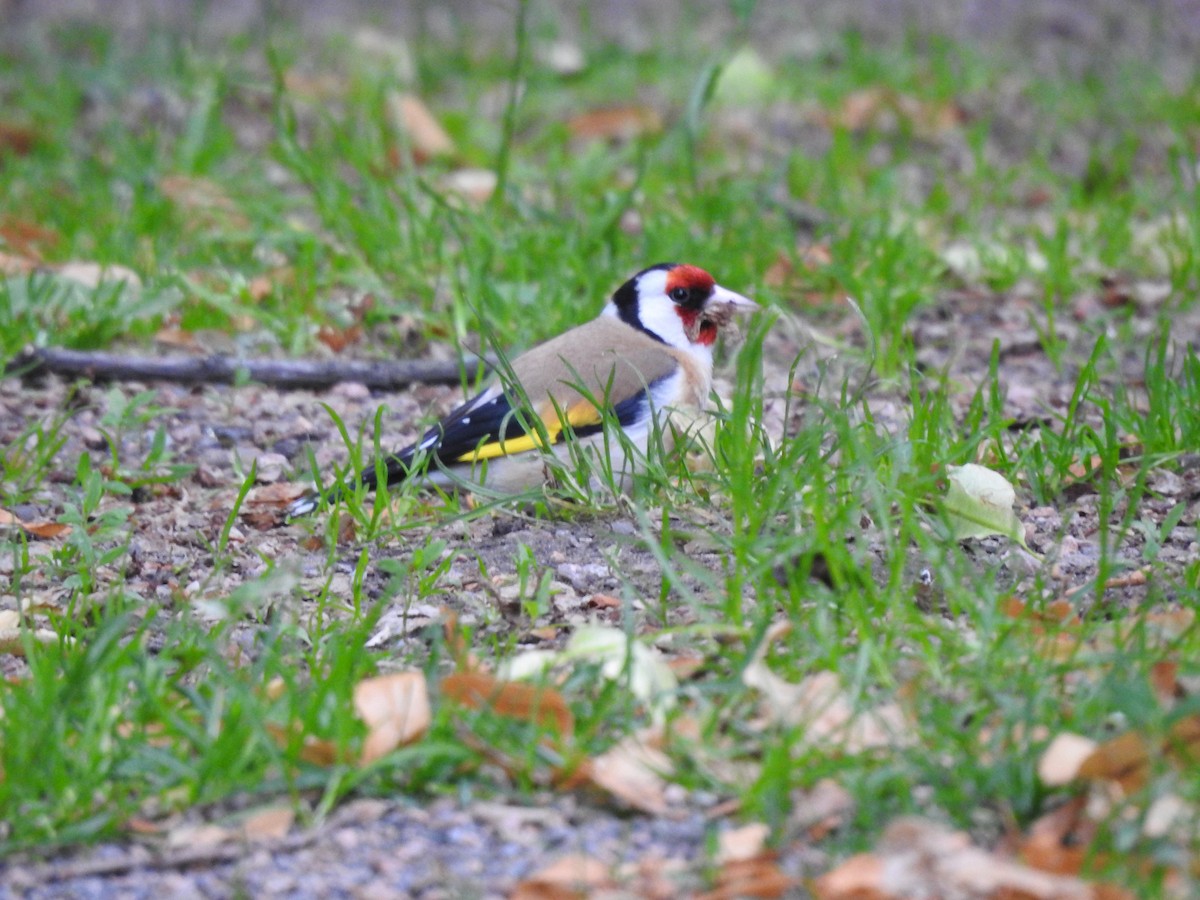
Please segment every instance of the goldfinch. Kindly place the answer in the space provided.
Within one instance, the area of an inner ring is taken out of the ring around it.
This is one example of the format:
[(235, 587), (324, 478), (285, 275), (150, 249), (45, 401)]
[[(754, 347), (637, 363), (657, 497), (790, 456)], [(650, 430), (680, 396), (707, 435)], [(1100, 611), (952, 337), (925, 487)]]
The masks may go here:
[[(642, 270), (617, 289), (596, 319), (574, 328), (512, 360), (507, 373), (480, 394), (453, 410), (417, 441), (386, 459), (386, 481), (389, 486), (414, 478), (438, 487), (485, 487), (490, 493), (517, 493), (547, 481), (546, 449), (565, 457), (568, 435), (579, 444), (603, 448), (612, 459), (612, 472), (625, 475), (636, 460), (626, 460), (621, 441), (604, 439), (605, 422), (617, 422), (631, 444), (644, 453), (656, 422), (667, 445), (670, 431), (662, 428), (673, 410), (702, 410), (711, 389), (714, 342), (735, 314), (758, 309), (756, 302), (716, 284), (711, 274), (696, 266), (665, 263)], [(289, 518), (305, 515), (317, 508), (321, 496), (314, 491), (294, 501), (287, 510)], [(358, 478), (368, 488), (377, 487), (377, 470), (371, 465)], [(335, 488), (334, 495), (352, 489), (353, 482)]]

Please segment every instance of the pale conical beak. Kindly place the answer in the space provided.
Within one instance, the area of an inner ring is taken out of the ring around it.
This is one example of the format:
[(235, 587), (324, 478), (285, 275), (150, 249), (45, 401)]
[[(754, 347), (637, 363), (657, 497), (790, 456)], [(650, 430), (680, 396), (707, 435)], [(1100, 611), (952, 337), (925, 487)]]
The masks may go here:
[(710, 308), (724, 304), (734, 312), (752, 312), (760, 309), (760, 305), (744, 296), (717, 285), (713, 287), (713, 292), (706, 304), (706, 308)]

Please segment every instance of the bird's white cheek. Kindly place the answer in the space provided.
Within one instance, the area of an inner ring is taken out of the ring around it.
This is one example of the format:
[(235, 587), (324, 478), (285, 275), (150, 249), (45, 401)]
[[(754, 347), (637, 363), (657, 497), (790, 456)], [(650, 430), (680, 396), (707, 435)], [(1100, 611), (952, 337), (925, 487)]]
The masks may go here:
[(674, 304), (664, 300), (660, 302), (651, 302), (643, 303), (639, 313), (643, 327), (657, 335), (669, 345), (680, 348), (686, 348), (690, 344), (679, 316)]

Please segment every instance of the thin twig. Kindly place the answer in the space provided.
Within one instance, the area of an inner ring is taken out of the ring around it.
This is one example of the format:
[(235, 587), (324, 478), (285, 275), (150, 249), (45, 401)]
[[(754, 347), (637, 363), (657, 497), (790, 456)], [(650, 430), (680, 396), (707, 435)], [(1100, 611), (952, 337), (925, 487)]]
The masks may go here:
[(50, 347), (30, 348), (23, 351), (4, 368), (4, 375), (30, 377), (48, 373), (94, 380), (141, 381), (165, 381), (195, 384), (229, 384), (244, 380), (284, 389), (322, 389), (344, 382), (357, 382), (374, 389), (398, 389), (414, 383), (458, 383), (464, 375), (469, 379), (475, 378), (481, 365), (490, 365), (487, 360), (472, 358), (463, 361), (419, 360), (374, 361), (360, 360), (288, 360), (254, 359), (215, 355), (200, 357), (142, 357)]

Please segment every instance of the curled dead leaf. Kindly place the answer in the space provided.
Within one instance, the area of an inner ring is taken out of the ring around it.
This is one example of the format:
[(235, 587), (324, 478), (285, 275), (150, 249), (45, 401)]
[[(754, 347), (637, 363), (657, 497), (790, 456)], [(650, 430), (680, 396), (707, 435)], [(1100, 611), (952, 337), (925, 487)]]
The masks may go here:
[(662, 115), (656, 110), (647, 106), (628, 105), (609, 107), (587, 111), (571, 117), (567, 122), (567, 128), (574, 139), (581, 141), (592, 141), (597, 140), (617, 142), (624, 142), (660, 132), (663, 127)]
[(424, 103), (415, 95), (393, 91), (387, 98), (386, 107), (390, 120), (406, 137), (415, 163), (420, 164), (439, 157), (453, 156), (457, 151), (453, 141)]
[(295, 810), (290, 806), (268, 806), (253, 811), (241, 820), (239, 831), (241, 837), (248, 842), (261, 842), (281, 839), (287, 835), (295, 821)]
[(1096, 900), (1096, 886), (1075, 877), (1044, 871), (974, 846), (967, 835), (920, 818), (904, 818), (889, 824), (878, 847), (874, 852), (853, 857), (813, 882), (814, 894), (820, 900), (901, 900), (912, 897), (1021, 898), (1025, 900)]
[(265, 507), (282, 509), (306, 493), (308, 488), (302, 485), (285, 482), (277, 482), (253, 488), (247, 493), (244, 504), (244, 508)]
[(590, 784), (601, 789), (634, 809), (654, 815), (665, 815), (669, 810), (666, 794), (667, 783), (664, 777), (673, 770), (668, 756), (637, 735), (630, 735), (604, 753), (585, 762), (561, 787), (572, 788), (582, 784)]
[(161, 178), (158, 183), (159, 190), (174, 204), (183, 215), (183, 219), (190, 228), (198, 229), (222, 228), (240, 230), (249, 228), (249, 221), (240, 208), (221, 185), (209, 179), (186, 175), (169, 175)]
[(763, 639), (755, 656), (743, 671), (743, 682), (763, 694), (766, 714), (771, 721), (790, 727), (803, 726), (804, 732), (798, 743), (803, 748), (825, 747), (849, 754), (861, 753), (867, 750), (907, 745), (913, 741), (912, 728), (899, 704), (890, 703), (859, 711), (843, 689), (835, 672), (823, 671), (808, 675), (799, 683), (789, 682), (772, 672), (764, 660), (770, 641), (783, 631), (773, 630)]
[(6, 122), (0, 122), (0, 153), (10, 152), (18, 156), (28, 155), (42, 139), (40, 132), (30, 126)]
[(428, 730), (432, 716), (424, 672), (409, 671), (366, 679), (355, 686), (354, 701), (356, 712), (368, 729), (359, 764), (366, 767), (397, 747), (416, 741)]
[(1046, 786), (1063, 786), (1074, 780), (1078, 775), (1083, 762), (1093, 754), (1097, 747), (1096, 742), (1089, 738), (1075, 734), (1065, 732), (1057, 735), (1043, 753), (1038, 764), (1038, 776)]
[[(310, 764), (324, 767), (331, 766), (338, 762), (340, 757), (337, 746), (333, 741), (305, 734), (301, 739), (301, 744), (298, 754), (299, 759)], [(265, 729), (279, 747), (286, 748), (290, 742), (289, 730), (274, 723), (266, 723)], [(292, 733), (300, 732), (302, 728), (300, 722), (294, 722)]]
[(600, 891), (614, 890), (617, 886), (611, 877), (607, 866), (595, 858), (580, 854), (573, 854), (559, 859), (538, 871), (517, 885), (510, 896), (510, 900), (582, 900)]
[(441, 693), (449, 700), (473, 709), (489, 709), (500, 715), (553, 728), (564, 740), (573, 734), (573, 716), (563, 696), (552, 688), (512, 681), (503, 681), (490, 674), (478, 671), (459, 671), (446, 676), (441, 683)]

